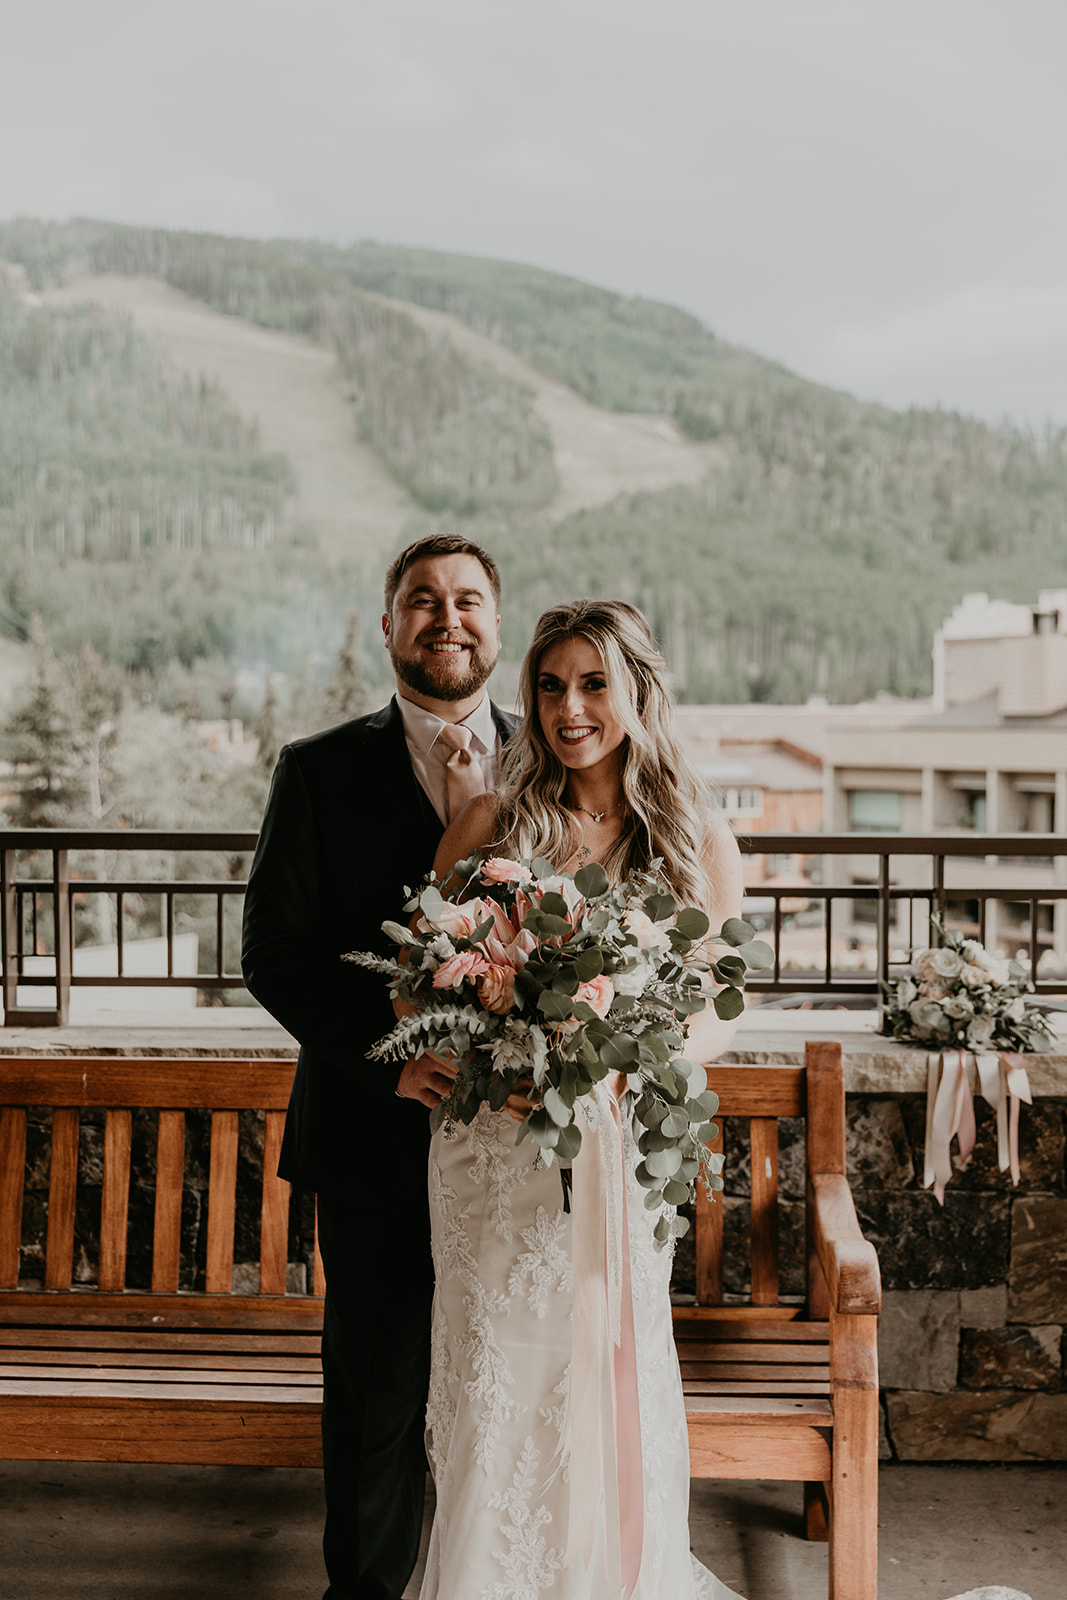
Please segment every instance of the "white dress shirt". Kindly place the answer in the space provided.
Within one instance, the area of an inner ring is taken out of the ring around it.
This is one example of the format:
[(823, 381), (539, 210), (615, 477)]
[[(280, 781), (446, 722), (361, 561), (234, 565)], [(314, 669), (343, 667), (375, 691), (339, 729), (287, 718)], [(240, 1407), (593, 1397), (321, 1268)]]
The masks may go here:
[[(445, 722), (440, 717), (408, 700), (398, 693), (395, 697), (404, 725), (407, 746), (415, 776), (430, 800), (442, 823), (448, 822), (446, 775), (446, 762), (452, 751), (442, 742), (438, 744), (438, 735)], [(471, 731), (470, 754), (481, 766), (487, 790), (495, 787), (497, 758), (501, 741), (493, 718), (489, 696), (485, 694), (476, 708), (459, 725)]]

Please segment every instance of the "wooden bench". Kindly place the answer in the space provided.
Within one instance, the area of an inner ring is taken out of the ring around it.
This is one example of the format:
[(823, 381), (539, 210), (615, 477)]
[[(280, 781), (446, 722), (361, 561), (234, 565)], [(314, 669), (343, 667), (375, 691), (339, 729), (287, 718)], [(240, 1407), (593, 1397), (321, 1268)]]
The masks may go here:
[[(321, 1277), (317, 1254), (312, 1293), (286, 1294), (289, 1186), (274, 1176), (293, 1063), (280, 1061), (0, 1057), (0, 1457), (206, 1464), (319, 1465)], [(815, 1044), (804, 1067), (714, 1066), (711, 1073), (728, 1139), (733, 1118), (749, 1119), (752, 1178), (751, 1296), (746, 1304), (725, 1303), (722, 1272), (724, 1203), (699, 1201), (696, 1216), (696, 1305), (675, 1308), (694, 1477), (787, 1478), (804, 1482), (807, 1535), (830, 1538), (831, 1600), (872, 1600), (876, 1593), (878, 1404), (875, 1335), (879, 1296), (877, 1260), (860, 1233), (844, 1173), (844, 1096), (839, 1045)], [(808, 1304), (804, 1307), (779, 1300), (777, 1242), (777, 1118), (807, 1116)], [(232, 1293), (239, 1112), (265, 1112), (258, 1293)], [(186, 1112), (211, 1112), (206, 1259), (203, 1289), (178, 1288)], [(125, 1288), (133, 1112), (158, 1111), (151, 1281), (147, 1290)], [(28, 1110), (32, 1106), (52, 1111), (44, 1285), (18, 1284)], [(77, 1227), (79, 1123), (91, 1108), (105, 1114), (96, 1284), (72, 1284)]]
[[(294, 1062), (265, 1060), (0, 1057), (0, 1458), (208, 1464), (320, 1465), (322, 1274), (316, 1250), (312, 1293), (287, 1293), (289, 1185), (274, 1176)], [(240, 1112), (264, 1112), (258, 1292), (232, 1292)], [(211, 1112), (206, 1255), (202, 1289), (179, 1288), (186, 1113)], [(127, 1239), (134, 1112), (157, 1111), (151, 1266), (148, 1288), (127, 1289)], [(28, 1108), (52, 1113), (43, 1284), (19, 1283)], [(104, 1112), (102, 1187), (79, 1184), (79, 1131), (85, 1111)], [(97, 1271), (95, 1284), (73, 1283), (76, 1242), (82, 1261), (87, 1241)]]
[[(845, 1174), (845, 1102), (840, 1044), (808, 1043), (805, 1067), (712, 1065), (708, 1080), (721, 1099), (716, 1119), (729, 1166), (734, 1119), (748, 1119), (751, 1154), (751, 1292), (746, 1303), (731, 1303), (723, 1288), (723, 1196), (696, 1203), (696, 1305), (675, 1307), (675, 1334), (682, 1366), (693, 1476), (717, 1479), (789, 1479), (804, 1482), (805, 1527), (808, 1538), (829, 1538), (830, 1600), (875, 1600), (877, 1589), (877, 1475), (878, 1437), (877, 1314), (880, 1308), (880, 1279), (875, 1251), (862, 1237)], [(778, 1231), (778, 1121), (780, 1117), (806, 1118), (807, 1304), (784, 1303), (779, 1296)]]

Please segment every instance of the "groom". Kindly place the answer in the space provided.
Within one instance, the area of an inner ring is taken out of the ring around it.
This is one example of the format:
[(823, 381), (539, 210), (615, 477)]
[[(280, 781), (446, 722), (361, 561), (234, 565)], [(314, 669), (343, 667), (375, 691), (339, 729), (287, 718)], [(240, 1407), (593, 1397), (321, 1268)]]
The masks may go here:
[(402, 904), (429, 869), (445, 824), (472, 795), (493, 786), (497, 757), (516, 721), (490, 703), (484, 687), (499, 654), (499, 572), (487, 552), (456, 534), (423, 538), (400, 553), (386, 576), (383, 628), (396, 679), (397, 696), (376, 713), (294, 742), (281, 751), (248, 884), (243, 937), (243, 970), (249, 990), (301, 1043), (278, 1171), (294, 1185), (317, 1192), (319, 1237), (327, 1282), (323, 1335), (326, 1600), (399, 1600), (417, 1558), (425, 1487), (424, 1427), (432, 1288), (426, 1175), (428, 1112), (452, 1086), (429, 1056), (410, 1060), (401, 1069), (366, 1060), (366, 1052), (395, 1022), (384, 979), (339, 960), (350, 949), (392, 950), (379, 929), (384, 918), (403, 919)]

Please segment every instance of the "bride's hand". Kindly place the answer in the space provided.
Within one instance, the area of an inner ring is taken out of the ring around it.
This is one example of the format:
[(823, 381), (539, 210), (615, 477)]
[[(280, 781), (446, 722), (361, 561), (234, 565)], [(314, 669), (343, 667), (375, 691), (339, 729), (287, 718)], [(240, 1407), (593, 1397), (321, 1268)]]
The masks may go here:
[(398, 1096), (415, 1100), (429, 1109), (433, 1109), (451, 1092), (458, 1070), (457, 1062), (428, 1053), (408, 1059), (401, 1071), (395, 1088)]
[(517, 1081), (515, 1090), (500, 1109), (518, 1123), (523, 1122), (534, 1107), (535, 1103), (531, 1101), (528, 1092), (532, 1085), (532, 1079), (523, 1078)]

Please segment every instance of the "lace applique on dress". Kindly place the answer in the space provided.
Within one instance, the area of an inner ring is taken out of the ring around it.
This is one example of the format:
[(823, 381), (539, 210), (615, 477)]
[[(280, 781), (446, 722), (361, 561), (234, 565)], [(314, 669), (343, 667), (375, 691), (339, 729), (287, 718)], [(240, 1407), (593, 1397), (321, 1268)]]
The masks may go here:
[(521, 1231), (521, 1238), (528, 1248), (516, 1261), (509, 1274), (508, 1289), (512, 1295), (522, 1292), (526, 1279), (530, 1280), (526, 1298), (531, 1311), (542, 1320), (546, 1315), (550, 1293), (569, 1294), (571, 1283), (570, 1251), (564, 1248), (568, 1238), (568, 1230), (561, 1213), (550, 1214), (545, 1207), (538, 1205), (534, 1225)]
[[(482, 1186), (487, 1190), (492, 1218), (498, 1235), (509, 1244), (513, 1242), (512, 1219), (512, 1192), (525, 1181), (525, 1168), (515, 1163), (510, 1157), (508, 1138), (514, 1143), (518, 1127), (512, 1121), (493, 1114), (483, 1108), (466, 1130), (471, 1162), (468, 1175), (475, 1185)], [(502, 1120), (506, 1120), (506, 1128), (501, 1127)]]
[(508, 1519), (499, 1528), (508, 1548), (493, 1553), (504, 1569), (504, 1578), (483, 1590), (482, 1600), (539, 1600), (540, 1596), (552, 1590), (563, 1565), (562, 1551), (549, 1545), (542, 1531), (552, 1523), (551, 1513), (543, 1503), (535, 1508), (532, 1503), (537, 1480), (538, 1452), (531, 1438), (527, 1437), (522, 1448), (510, 1488), (491, 1497), (488, 1503), (491, 1509), (503, 1511)]

